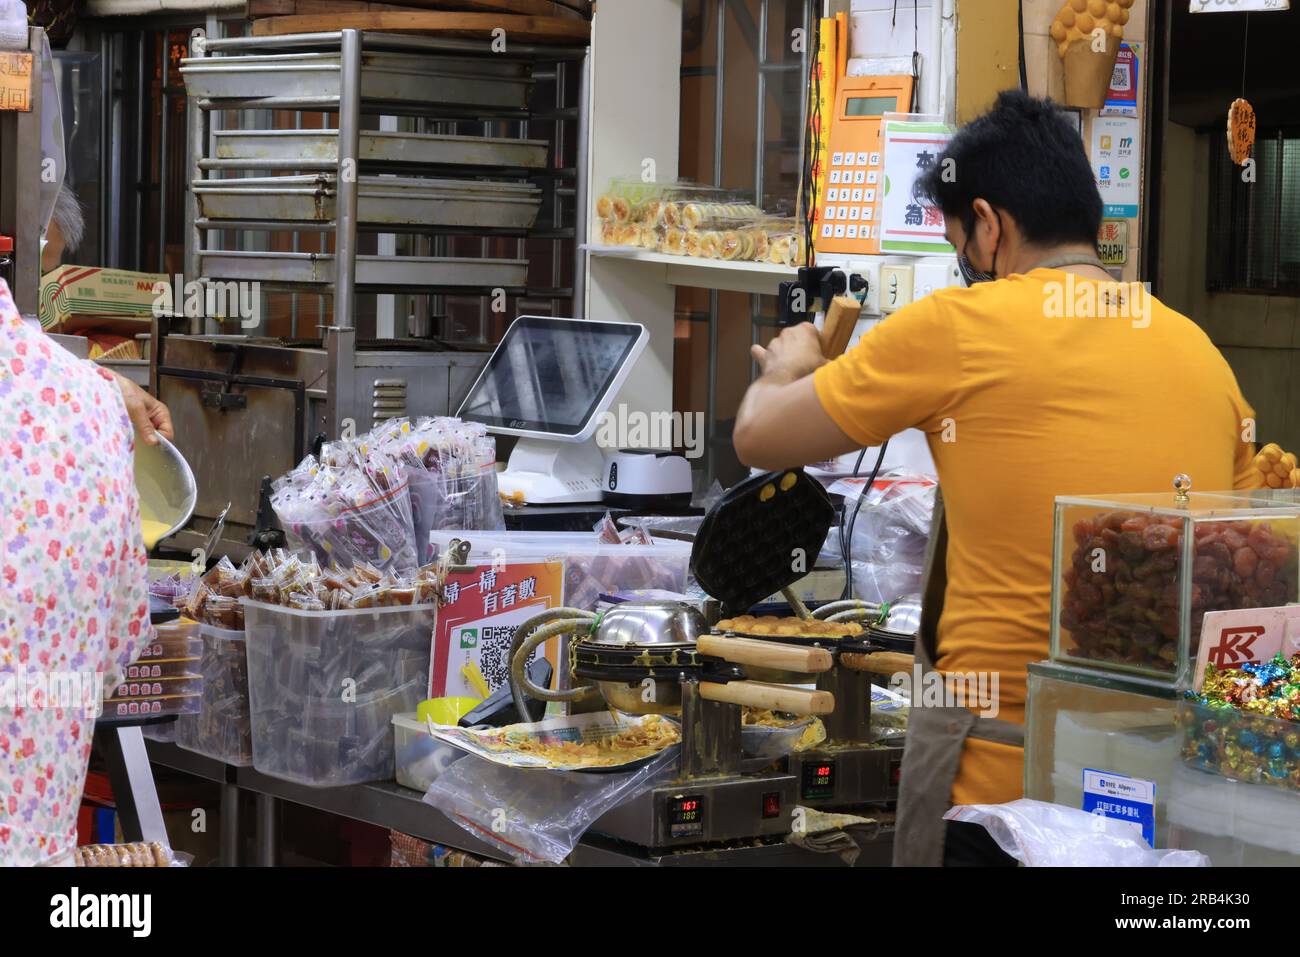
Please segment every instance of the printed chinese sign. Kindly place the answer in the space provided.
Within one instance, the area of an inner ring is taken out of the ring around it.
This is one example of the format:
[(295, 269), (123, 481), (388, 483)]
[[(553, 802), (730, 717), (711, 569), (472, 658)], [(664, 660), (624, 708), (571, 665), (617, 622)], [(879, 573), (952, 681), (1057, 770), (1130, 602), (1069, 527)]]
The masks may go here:
[(1193, 688), (1199, 691), (1208, 664), (1213, 663), (1217, 669), (1240, 668), (1243, 664), (1266, 662), (1281, 650), (1287, 631), (1288, 608), (1254, 608), (1206, 612), (1203, 619), (1196, 668), (1193, 678)]
[(1098, 248), (1100, 259), (1104, 265), (1124, 265), (1128, 258), (1128, 222), (1121, 220), (1104, 220), (1100, 226), (1098, 236)]
[(32, 53), (0, 52), (0, 110), (27, 112), (31, 111), (31, 79), (33, 60)]
[(945, 237), (943, 216), (938, 208), (914, 197), (914, 185), (919, 177), (940, 162), (940, 155), (952, 136), (951, 130), (945, 124), (897, 118), (900, 114), (885, 114), (883, 135), (884, 155), (884, 192), (880, 229), (880, 249), (882, 253), (898, 253), (916, 255), (952, 254), (954, 250)]
[[(479, 696), (462, 671), (470, 662), (478, 667), (493, 692), (508, 682), (510, 662), (506, 658), (517, 627), (527, 619), (547, 609), (561, 606), (565, 567), (562, 561), (504, 562), (449, 574), (445, 586), (446, 605), (440, 609), (433, 639), (428, 696)], [(557, 664), (558, 638), (543, 647), (554, 668)]]

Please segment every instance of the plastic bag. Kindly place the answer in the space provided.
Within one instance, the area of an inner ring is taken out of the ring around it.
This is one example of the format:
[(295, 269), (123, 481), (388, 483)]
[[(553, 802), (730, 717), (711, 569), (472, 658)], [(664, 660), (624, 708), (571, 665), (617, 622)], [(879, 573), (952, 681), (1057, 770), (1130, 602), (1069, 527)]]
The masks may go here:
[(487, 434), (483, 425), (448, 417), (421, 417), (414, 424), (405, 419), (390, 420), (361, 439), (394, 456), (404, 467), (410, 485), (413, 526), (421, 565), (433, 560), (434, 550), (429, 538), (430, 531), (448, 529), (501, 530), (505, 528), (496, 475), (495, 439)]
[(1187, 850), (1152, 850), (1132, 823), (1042, 801), (1021, 799), (999, 805), (961, 805), (951, 808), (945, 815), (945, 819), (983, 825), (1003, 851), (1028, 866), (1140, 867), (1210, 867), (1210, 859), (1200, 852)]
[(509, 768), (470, 754), (454, 764), (433, 781), (424, 800), (474, 836), (490, 844), (509, 857), (522, 863), (560, 863), (567, 857), (593, 822), (615, 805), (630, 800), (661, 781), (669, 780), (677, 771), (678, 747), (666, 750), (635, 771), (623, 773), (595, 773)]
[[(857, 515), (850, 549), (855, 597), (872, 602), (886, 602), (922, 591), (924, 564), (937, 485), (932, 476), (895, 472), (877, 479)], [(851, 515), (864, 484), (863, 480), (846, 479), (833, 484), (829, 490), (845, 495), (845, 515)], [(831, 529), (823, 549), (823, 555), (834, 562), (842, 561), (839, 526)]]
[[(28, 29), (28, 11), (22, 0), (0, 0), (0, 49), (25, 51), (28, 47), (29, 38)], [(57, 99), (54, 107), (57, 114)], [(62, 170), (61, 163), (57, 169)], [(43, 67), (48, 65), (43, 61)]]

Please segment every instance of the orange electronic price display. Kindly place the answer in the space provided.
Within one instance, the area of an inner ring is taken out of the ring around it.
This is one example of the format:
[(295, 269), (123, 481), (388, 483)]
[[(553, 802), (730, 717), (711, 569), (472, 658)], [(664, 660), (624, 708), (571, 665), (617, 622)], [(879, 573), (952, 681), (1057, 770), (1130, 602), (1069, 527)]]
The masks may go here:
[(836, 99), (830, 134), (829, 166), (825, 174), (814, 247), (819, 252), (850, 254), (875, 254), (879, 252), (879, 217), (884, 192), (882, 118), (884, 113), (904, 113), (910, 109), (913, 82), (911, 76), (876, 76), (872, 77), (841, 77), (837, 84)]

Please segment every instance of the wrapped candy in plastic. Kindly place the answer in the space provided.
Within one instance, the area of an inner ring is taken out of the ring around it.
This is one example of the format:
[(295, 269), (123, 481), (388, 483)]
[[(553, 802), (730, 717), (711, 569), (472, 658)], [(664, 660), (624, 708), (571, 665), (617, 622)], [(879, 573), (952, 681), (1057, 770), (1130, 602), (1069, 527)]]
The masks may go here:
[(368, 441), (394, 458), (403, 466), (410, 490), (415, 539), (419, 546), (419, 562), (425, 564), (433, 559), (433, 548), (429, 541), (429, 531), (436, 529), (500, 530), (504, 528), (495, 468), (495, 442), (480, 423), (467, 423), (457, 419), (423, 417), (412, 423), (405, 419), (390, 420), (371, 432)]
[(321, 462), (305, 468), (307, 461), (273, 485), (271, 504), (293, 547), (308, 547), (321, 562), (348, 565), (364, 560), (382, 567), (413, 570), (419, 566), (411, 507), (410, 491), (403, 468), (389, 454), (357, 444), (335, 443), (322, 448)]
[(1288, 659), (1279, 654), (1268, 662), (1243, 664), (1240, 668), (1220, 669), (1208, 664), (1200, 692), (1187, 692), (1188, 701), (1180, 707), (1179, 718), (1184, 734), (1182, 755), (1186, 764), (1236, 780), (1300, 790), (1300, 653)]

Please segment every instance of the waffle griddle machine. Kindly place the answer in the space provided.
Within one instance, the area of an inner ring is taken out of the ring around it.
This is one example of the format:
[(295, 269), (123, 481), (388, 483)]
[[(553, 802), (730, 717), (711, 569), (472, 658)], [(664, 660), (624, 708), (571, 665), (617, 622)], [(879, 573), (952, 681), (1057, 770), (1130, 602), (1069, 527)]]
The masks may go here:
[[(602, 617), (576, 609), (553, 609), (520, 625), (511, 654), (511, 678), (518, 708), (525, 708), (524, 696), (569, 702), (574, 711), (611, 706), (632, 714), (680, 710), (683, 736), (679, 775), (610, 810), (593, 824), (592, 833), (656, 852), (702, 845), (781, 838), (790, 833), (795, 805), (849, 807), (884, 804), (896, 797), (901, 748), (866, 744), (870, 702), (868, 667), (896, 667), (898, 660), (872, 660), (878, 649), (867, 643), (841, 663), (828, 645), (705, 633), (701, 614), (677, 603), (637, 602), (620, 604)], [(707, 592), (722, 601), (723, 614), (738, 614), (775, 591), (784, 590), (803, 574), (799, 555), (816, 555), (836, 515), (821, 485), (798, 470), (755, 477), (733, 488), (705, 517), (692, 550), (692, 572)], [(740, 703), (789, 713), (822, 714), (832, 745), (779, 760), (742, 755)], [(554, 692), (530, 684), (523, 669), (535, 649), (560, 634), (571, 636), (570, 668), (574, 687)], [(846, 616), (879, 613), (862, 604), (830, 610)], [(798, 599), (786, 591), (797, 611), (809, 615)], [(816, 682), (816, 692), (790, 687)], [(737, 692), (719, 696), (718, 685)]]

